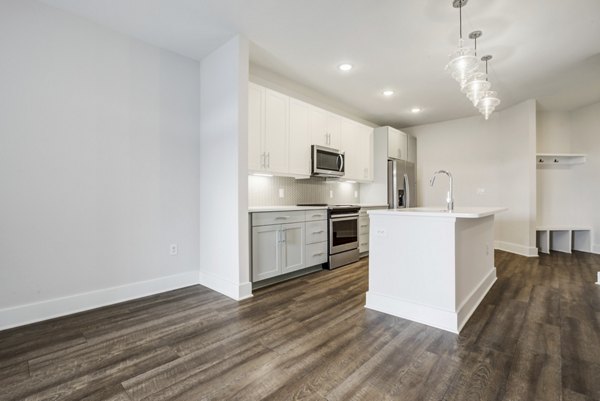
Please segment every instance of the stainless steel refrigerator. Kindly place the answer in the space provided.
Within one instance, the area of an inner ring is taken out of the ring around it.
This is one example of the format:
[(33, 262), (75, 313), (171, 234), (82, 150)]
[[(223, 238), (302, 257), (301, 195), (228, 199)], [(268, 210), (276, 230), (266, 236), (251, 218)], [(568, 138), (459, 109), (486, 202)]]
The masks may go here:
[(416, 207), (417, 203), (416, 182), (416, 172), (415, 163), (396, 159), (388, 159), (388, 204), (390, 209), (410, 207)]

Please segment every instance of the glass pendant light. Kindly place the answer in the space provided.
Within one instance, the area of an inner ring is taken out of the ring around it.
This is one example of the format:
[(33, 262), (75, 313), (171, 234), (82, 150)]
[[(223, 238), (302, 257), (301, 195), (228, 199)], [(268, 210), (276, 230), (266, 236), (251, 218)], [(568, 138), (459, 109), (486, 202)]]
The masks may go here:
[(457, 82), (463, 85), (469, 75), (477, 69), (478, 65), (478, 60), (473, 49), (468, 48), (463, 46), (462, 31), (462, 6), (466, 5), (468, 0), (453, 0), (453, 7), (459, 8), (459, 40), (457, 49), (452, 53), (450, 55), (450, 60), (445, 68)]
[[(490, 115), (494, 112), (495, 108), (500, 104), (500, 100), (497, 96), (497, 92), (487, 90), (489, 91), (485, 91), (483, 95), (477, 104), (478, 109), (484, 116), (487, 121)], [(487, 55), (482, 57), (482, 61), (484, 61), (486, 65), (486, 76), (488, 72), (488, 61), (493, 57), (491, 55)]]
[[(485, 92), (489, 90), (491, 86), (490, 82), (487, 79), (487, 74), (483, 72), (479, 71), (479, 64), (477, 69), (468, 76), (462, 86), (461, 90), (473, 104), (475, 107)], [(469, 38), (474, 39), (474, 46), (475, 56), (477, 53), (477, 39), (482, 35), (482, 31), (474, 31), (469, 34)]]

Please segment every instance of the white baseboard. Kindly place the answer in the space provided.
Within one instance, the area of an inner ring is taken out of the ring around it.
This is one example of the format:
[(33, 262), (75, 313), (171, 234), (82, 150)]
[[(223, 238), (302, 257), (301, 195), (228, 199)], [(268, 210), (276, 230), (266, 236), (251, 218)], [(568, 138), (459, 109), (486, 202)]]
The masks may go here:
[(434, 327), (454, 333), (458, 333), (457, 318), (456, 313), (449, 311), (436, 308), (426, 305), (416, 303), (403, 299), (383, 294), (368, 291), (366, 295), (366, 308), (392, 315)]
[(236, 300), (243, 300), (252, 297), (252, 284), (248, 282), (238, 284), (227, 280), (223, 278), (208, 272), (200, 272), (199, 283), (204, 286)]
[(0, 330), (11, 328), (92, 309), (176, 289), (198, 284), (198, 271), (190, 271), (183, 273), (165, 277), (97, 290), (48, 300), (39, 302), (0, 309)]
[(600, 244), (593, 244), (591, 250), (591, 252), (596, 254), (600, 254)]
[(503, 241), (494, 241), (494, 245), (495, 249), (496, 249), (516, 254), (528, 257), (538, 257), (538, 248), (534, 247), (530, 247), (519, 244), (512, 243)]
[(495, 266), (468, 296), (462, 304), (458, 308), (457, 316), (458, 326), (458, 331), (462, 330), (462, 329), (490, 289), (497, 279)]
[(458, 309), (458, 312), (447, 310), (413, 302), (400, 298), (368, 291), (366, 295), (366, 308), (389, 314), (444, 330), (454, 333), (458, 333), (466, 323), (483, 299), (496, 280), (496, 270), (494, 267), (488, 274), (468, 296)]

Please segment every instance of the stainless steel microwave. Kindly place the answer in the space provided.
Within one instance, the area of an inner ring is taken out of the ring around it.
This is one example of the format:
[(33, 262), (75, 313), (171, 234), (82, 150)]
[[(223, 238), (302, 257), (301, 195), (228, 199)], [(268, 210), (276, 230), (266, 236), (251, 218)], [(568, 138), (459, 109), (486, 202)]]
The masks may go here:
[(312, 165), (311, 172), (312, 176), (341, 177), (345, 175), (345, 156), (344, 152), (331, 148), (316, 145), (312, 145), (311, 150)]

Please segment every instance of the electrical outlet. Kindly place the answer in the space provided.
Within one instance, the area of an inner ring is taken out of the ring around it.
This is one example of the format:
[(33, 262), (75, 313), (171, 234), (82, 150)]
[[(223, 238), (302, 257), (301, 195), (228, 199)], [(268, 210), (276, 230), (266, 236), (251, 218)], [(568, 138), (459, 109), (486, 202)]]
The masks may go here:
[(377, 237), (381, 237), (383, 238), (387, 237), (387, 231), (384, 229), (377, 229), (376, 232)]
[(284, 188), (279, 188), (278, 192), (279, 196), (279, 198), (284, 198), (285, 195)]
[(171, 244), (169, 247), (169, 253), (172, 257), (173, 256), (177, 255), (178, 251), (178, 247), (177, 244)]
[(333, 198), (333, 190), (330, 190), (329, 193), (329, 197), (332, 198)]

